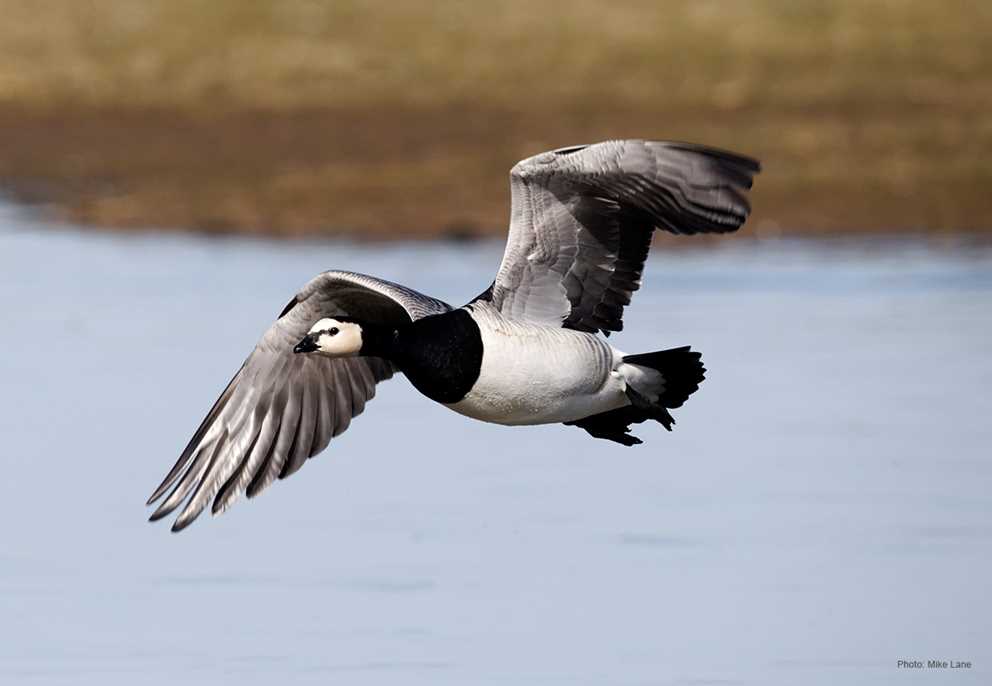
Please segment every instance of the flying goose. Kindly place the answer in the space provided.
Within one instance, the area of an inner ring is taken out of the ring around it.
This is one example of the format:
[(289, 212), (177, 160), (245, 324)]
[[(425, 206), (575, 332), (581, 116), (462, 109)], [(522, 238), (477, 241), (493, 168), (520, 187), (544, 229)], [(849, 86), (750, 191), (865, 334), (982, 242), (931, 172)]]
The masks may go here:
[(638, 288), (655, 228), (679, 234), (733, 232), (743, 224), (751, 210), (745, 195), (761, 165), (748, 157), (687, 143), (622, 140), (557, 149), (523, 160), (511, 169), (511, 220), (505, 253), (492, 285), (459, 309), (406, 287), (370, 276), (344, 271), (327, 271), (310, 280), (288, 303), (216, 401), (171, 470), (151, 496), (148, 505), (166, 496), (150, 518), (155, 522), (184, 505), (171, 530), (178, 531), (189, 525), (211, 501), (214, 515), (227, 510), (243, 491), (252, 498), (272, 483), (294, 473), (348, 427), (374, 395), (377, 384), (400, 372), (425, 396), (473, 419), (509, 425), (561, 423), (582, 428), (593, 436), (629, 446), (642, 442), (630, 433), (630, 426), (652, 418), (670, 431), (674, 422), (669, 410), (680, 407), (705, 377), (699, 354), (685, 347), (628, 356), (600, 337), (623, 329), (622, 311)]

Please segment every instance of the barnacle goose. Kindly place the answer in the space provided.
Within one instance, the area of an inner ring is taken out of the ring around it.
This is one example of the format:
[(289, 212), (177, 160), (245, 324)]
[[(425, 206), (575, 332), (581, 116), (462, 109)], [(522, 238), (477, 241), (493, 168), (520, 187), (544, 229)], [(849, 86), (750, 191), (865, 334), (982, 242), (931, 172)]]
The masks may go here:
[(329, 271), (316, 276), (293, 297), (217, 400), (175, 464), (149, 499), (149, 505), (166, 496), (150, 518), (157, 521), (184, 505), (172, 528), (177, 532), (190, 524), (212, 499), (212, 513), (225, 511), (243, 491), (253, 497), (278, 478), (287, 478), (344, 431), (374, 395), (376, 384), (401, 371), (422, 394), (464, 415), (484, 421), (512, 425), (559, 423), (581, 427), (593, 436), (629, 446), (642, 442), (629, 433), (631, 424), (654, 419), (670, 430), (674, 421), (669, 410), (680, 407), (705, 377), (699, 354), (686, 347), (634, 355), (624, 354), (598, 335), (622, 330), (622, 311), (638, 288), (655, 228), (679, 234), (733, 232), (743, 224), (751, 210), (745, 195), (760, 167), (756, 159), (686, 143), (622, 140), (558, 149), (523, 160), (511, 170), (512, 210), (506, 250), (492, 286), (460, 309), (406, 287), (377, 278), (345, 271)]

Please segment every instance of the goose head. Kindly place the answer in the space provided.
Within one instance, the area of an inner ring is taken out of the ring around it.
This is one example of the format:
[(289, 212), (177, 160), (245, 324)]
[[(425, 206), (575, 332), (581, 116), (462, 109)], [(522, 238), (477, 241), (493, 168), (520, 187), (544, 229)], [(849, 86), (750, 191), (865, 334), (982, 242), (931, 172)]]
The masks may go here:
[(363, 346), (363, 329), (359, 323), (332, 318), (323, 318), (314, 323), (307, 334), (293, 349), (295, 353), (314, 353), (334, 358), (358, 356)]

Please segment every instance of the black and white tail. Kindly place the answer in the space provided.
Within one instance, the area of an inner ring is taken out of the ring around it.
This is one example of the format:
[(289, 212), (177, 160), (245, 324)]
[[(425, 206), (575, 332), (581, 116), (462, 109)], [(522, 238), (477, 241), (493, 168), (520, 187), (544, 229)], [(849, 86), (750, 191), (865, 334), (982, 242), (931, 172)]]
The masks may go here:
[(705, 372), (700, 353), (691, 351), (689, 346), (648, 353), (624, 356), (617, 370), (624, 377), (627, 387), (626, 392), (631, 404), (627, 406), (567, 423), (581, 427), (594, 437), (608, 439), (628, 446), (640, 444), (641, 440), (630, 434), (630, 425), (652, 419), (659, 422), (670, 432), (675, 421), (668, 410), (682, 406), (703, 380)]

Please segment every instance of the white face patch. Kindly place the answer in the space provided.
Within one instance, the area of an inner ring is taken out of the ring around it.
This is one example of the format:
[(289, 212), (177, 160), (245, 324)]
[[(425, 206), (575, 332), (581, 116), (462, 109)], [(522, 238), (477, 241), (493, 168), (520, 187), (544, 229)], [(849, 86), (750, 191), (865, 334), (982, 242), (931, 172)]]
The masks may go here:
[(362, 329), (358, 324), (351, 322), (344, 322), (331, 318), (324, 318), (315, 323), (309, 331), (309, 335), (313, 337), (317, 346), (315, 353), (331, 357), (345, 357), (358, 355), (362, 347)]

